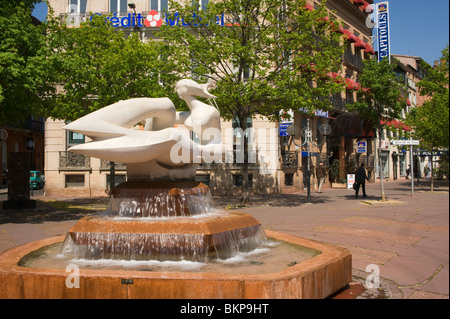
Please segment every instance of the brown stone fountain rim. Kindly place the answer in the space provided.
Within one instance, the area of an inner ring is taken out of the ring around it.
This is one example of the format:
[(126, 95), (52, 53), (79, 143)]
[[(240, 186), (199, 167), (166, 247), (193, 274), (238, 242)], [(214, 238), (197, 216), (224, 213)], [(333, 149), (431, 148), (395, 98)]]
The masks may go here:
[(260, 224), (252, 215), (240, 213), (230, 213), (217, 217), (189, 218), (184, 218), (170, 219), (167, 221), (157, 221), (147, 222), (137, 221), (132, 218), (122, 221), (119, 219), (113, 219), (106, 217), (85, 217), (79, 220), (68, 232), (72, 233), (153, 233), (158, 234), (162, 233), (191, 234), (211, 234), (258, 225)]
[(279, 240), (321, 251), (321, 254), (275, 273), (265, 274), (230, 274), (175, 272), (151, 272), (131, 270), (102, 270), (80, 269), (80, 288), (66, 288), (66, 278), (71, 274), (63, 269), (48, 269), (26, 268), (18, 266), (19, 261), (28, 254), (41, 248), (64, 241), (64, 235), (32, 242), (10, 250), (0, 255), (0, 298), (88, 298), (135, 298), (174, 299), (225, 298), (276, 298), (319, 299), (327, 297), (347, 285), (351, 280), (352, 258), (350, 252), (345, 249), (265, 229), (267, 236)]

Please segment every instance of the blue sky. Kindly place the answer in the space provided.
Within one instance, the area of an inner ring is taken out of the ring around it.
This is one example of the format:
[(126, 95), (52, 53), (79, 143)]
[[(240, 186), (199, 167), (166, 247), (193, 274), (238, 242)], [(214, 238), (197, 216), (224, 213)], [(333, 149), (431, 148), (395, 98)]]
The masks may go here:
[[(391, 53), (418, 56), (422, 58), (427, 62), (432, 64), (434, 60), (438, 60), (441, 56), (441, 52), (449, 42), (449, 0), (434, 0), (430, 1), (418, 0), (389, 0), (390, 12), (390, 19)], [(34, 14), (40, 20), (44, 20), (47, 12), (46, 4), (37, 4)], [(375, 4), (383, 1), (376, 0)]]

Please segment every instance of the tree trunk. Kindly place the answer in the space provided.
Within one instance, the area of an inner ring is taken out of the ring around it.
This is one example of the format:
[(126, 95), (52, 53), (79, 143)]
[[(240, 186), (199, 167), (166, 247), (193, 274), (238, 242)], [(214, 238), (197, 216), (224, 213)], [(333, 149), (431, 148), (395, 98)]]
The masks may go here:
[(249, 186), (249, 179), (248, 168), (249, 164), (248, 151), (248, 142), (246, 137), (247, 123), (247, 117), (243, 116), (242, 118), (239, 118), (240, 123), (240, 127), (241, 127), (243, 132), (241, 138), (241, 143), (243, 143), (243, 147), (241, 149), (244, 153), (244, 162), (242, 168), (242, 194), (240, 202), (241, 205), (245, 205), (250, 203)]
[(380, 178), (381, 196), (381, 201), (383, 202), (387, 201), (386, 200), (384, 189), (384, 173), (383, 166), (381, 156), (381, 148), (382, 144), (381, 133), (382, 128), (381, 128), (378, 135), (379, 137), (378, 154), (378, 158), (380, 170)]

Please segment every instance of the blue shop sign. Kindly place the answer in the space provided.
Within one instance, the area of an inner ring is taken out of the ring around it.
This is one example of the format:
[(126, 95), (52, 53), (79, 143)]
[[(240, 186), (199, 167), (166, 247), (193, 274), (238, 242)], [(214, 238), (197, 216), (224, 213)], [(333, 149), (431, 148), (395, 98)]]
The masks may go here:
[(287, 131), (288, 127), (292, 125), (292, 123), (280, 123), (279, 126), (279, 135), (282, 136), (289, 136), (288, 132)]

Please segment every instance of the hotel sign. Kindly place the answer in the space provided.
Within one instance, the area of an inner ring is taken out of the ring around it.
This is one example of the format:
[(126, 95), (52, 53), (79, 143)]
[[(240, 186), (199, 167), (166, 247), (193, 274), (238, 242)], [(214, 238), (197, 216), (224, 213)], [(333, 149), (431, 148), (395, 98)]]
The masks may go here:
[(378, 61), (380, 61), (384, 58), (388, 58), (390, 61), (390, 45), (389, 22), (389, 7), (388, 2), (382, 2), (377, 4), (377, 15), (378, 35), (377, 33), (378, 39)]

